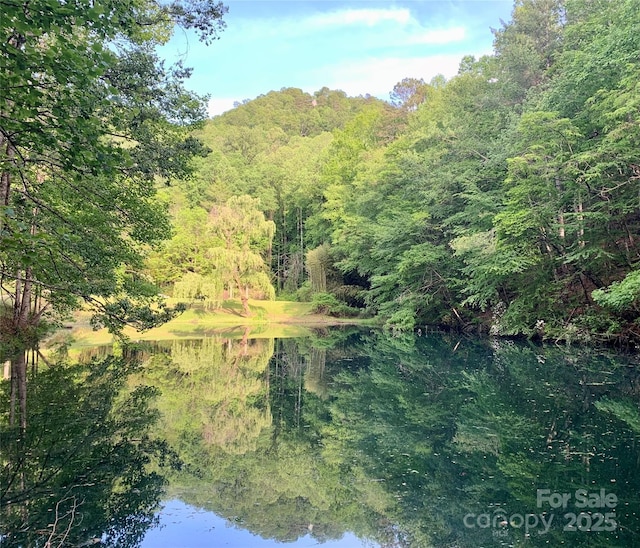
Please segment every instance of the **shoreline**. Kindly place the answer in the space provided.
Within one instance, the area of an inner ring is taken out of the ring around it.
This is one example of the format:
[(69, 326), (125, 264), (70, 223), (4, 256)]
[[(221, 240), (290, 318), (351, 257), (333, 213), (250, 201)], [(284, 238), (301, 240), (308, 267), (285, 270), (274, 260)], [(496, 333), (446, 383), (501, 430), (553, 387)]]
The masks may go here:
[[(316, 329), (345, 325), (356, 325), (369, 326), (373, 323), (371, 319), (338, 318), (311, 312), (312, 304), (292, 301), (264, 301), (250, 300), (250, 307), (253, 314), (249, 317), (242, 316), (239, 312), (241, 306), (239, 301), (225, 301), (219, 309), (208, 311), (199, 303), (189, 303), (189, 309), (164, 325), (142, 332), (126, 326), (122, 334), (130, 340), (143, 341), (195, 338), (211, 336), (262, 338), (285, 338), (309, 336)], [(83, 348), (114, 343), (118, 338), (105, 329), (93, 330), (89, 322), (92, 313), (86, 311), (75, 312), (72, 322), (67, 322), (44, 341), (46, 348), (67, 342), (70, 348)]]

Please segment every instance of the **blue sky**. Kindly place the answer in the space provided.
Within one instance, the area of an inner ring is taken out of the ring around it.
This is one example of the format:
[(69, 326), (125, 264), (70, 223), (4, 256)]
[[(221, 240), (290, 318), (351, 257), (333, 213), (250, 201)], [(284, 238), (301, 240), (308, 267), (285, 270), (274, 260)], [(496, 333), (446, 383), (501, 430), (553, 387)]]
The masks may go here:
[(224, 19), (227, 25), (219, 40), (206, 47), (193, 34), (178, 30), (168, 45), (162, 48), (161, 55), (171, 62), (181, 57), (195, 71), (186, 86), (200, 94), (210, 94), (209, 113), (214, 115), (232, 107), (233, 101), (240, 101), (286, 87), (296, 87), (311, 93), (325, 86), (342, 90), (352, 96), (368, 94), (387, 99), (394, 85), (405, 77), (423, 78), (426, 82), (439, 73), (451, 78), (456, 73), (461, 56), (469, 54), (477, 56), (491, 52), (493, 37), (490, 29), (501, 27), (500, 20), (509, 21), (514, 0), (422, 0), (383, 2), (365, 0), (283, 1), (257, 0), (226, 0), (229, 12)]
[(140, 548), (214, 548), (226, 547), (231, 548), (318, 548), (362, 548), (366, 547), (373, 548), (380, 546), (376, 543), (360, 540), (351, 533), (346, 533), (342, 538), (329, 540), (320, 544), (317, 539), (307, 535), (294, 542), (283, 543), (275, 540), (262, 538), (211, 512), (191, 506), (179, 500), (175, 499), (163, 502), (163, 507), (159, 514), (160, 522), (158, 526), (149, 530), (142, 541)]

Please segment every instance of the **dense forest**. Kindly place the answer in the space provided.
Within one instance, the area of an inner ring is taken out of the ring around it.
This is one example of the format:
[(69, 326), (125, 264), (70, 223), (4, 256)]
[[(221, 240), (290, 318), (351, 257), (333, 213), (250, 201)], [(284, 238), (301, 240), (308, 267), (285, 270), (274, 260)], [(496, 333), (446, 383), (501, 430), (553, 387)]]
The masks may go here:
[(511, 22), (494, 31), (494, 55), (462, 60), (458, 75), (448, 81), (439, 76), (429, 83), (409, 77), (395, 86), (389, 103), (370, 97), (348, 98), (344, 93), (324, 88), (312, 95), (293, 88), (268, 93), (210, 121), (196, 134), (213, 152), (198, 160), (196, 175), (163, 193), (174, 207), (176, 236), (152, 258), (150, 273), (162, 285), (174, 284), (182, 296), (193, 296), (214, 278), (215, 266), (205, 256), (214, 244), (205, 244), (202, 231), (215, 231), (217, 207), (231, 207), (247, 216), (237, 200), (244, 194), (275, 228), (274, 236), (242, 247), (261, 253), (277, 292), (306, 300), (314, 293), (329, 292), (346, 306), (338, 309), (378, 316), (391, 328), (412, 329), (428, 324), (466, 330), (481, 328), (497, 335), (519, 335), (577, 340), (639, 337), (640, 287), (640, 120), (640, 24), (633, 1), (536, 0), (516, 2)]
[[(330, 313), (378, 318), (389, 328), (408, 331), (429, 325), (498, 335), (588, 341), (637, 341), (640, 337), (640, 30), (636, 0), (516, 0), (511, 20), (494, 30), (494, 54), (477, 59), (468, 55), (451, 80), (407, 78), (395, 85), (389, 102), (324, 88), (312, 94), (293, 88), (272, 91), (203, 123), (202, 101), (181, 86), (189, 71), (183, 67), (163, 68), (152, 47), (166, 40), (172, 23), (201, 28), (206, 39), (215, 38), (225, 8), (210, 4), (208, 14), (189, 12), (177, 2), (165, 12), (153, 2), (138, 0), (137, 11), (154, 22), (145, 32), (114, 5), (108, 18), (89, 9), (72, 16), (59, 7), (28, 15), (43, 31), (24, 30), (25, 17), (19, 9), (1, 25), (12, 39), (2, 46), (4, 58), (16, 59), (13, 73), (2, 72), (10, 93), (2, 101), (2, 298), (6, 308), (3, 324), (18, 334), (35, 328), (46, 314), (88, 303), (99, 313), (95, 324), (114, 328), (124, 321), (147, 327), (178, 312), (155, 301), (157, 290), (178, 300), (199, 299), (211, 309), (227, 298), (241, 298), (247, 315), (249, 298), (315, 299)], [(50, 66), (33, 84), (33, 67), (57, 54), (68, 61)], [(79, 34), (64, 22), (87, 16), (93, 33)]]

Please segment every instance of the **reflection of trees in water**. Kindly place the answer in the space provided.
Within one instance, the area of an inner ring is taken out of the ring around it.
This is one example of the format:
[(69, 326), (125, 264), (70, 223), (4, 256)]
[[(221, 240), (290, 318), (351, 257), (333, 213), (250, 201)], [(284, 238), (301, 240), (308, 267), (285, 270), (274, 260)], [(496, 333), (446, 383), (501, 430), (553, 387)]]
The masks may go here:
[(19, 425), (22, 430), (26, 429), (27, 421), (27, 352), (20, 352), (12, 359), (7, 362), (10, 371), (8, 377), (10, 380), (10, 391), (9, 424), (12, 427), (16, 425), (16, 414), (19, 418)]
[[(412, 539), (410, 545), (445, 545), (474, 546), (524, 542), (524, 530), (508, 528), (499, 539), (493, 538), (494, 529), (465, 529), (461, 518), (469, 512), (476, 513), (501, 507), (523, 514), (537, 512), (536, 488), (549, 488), (568, 493), (582, 487), (595, 490), (602, 487), (615, 492), (631, 506), (620, 505), (616, 512), (632, 531), (638, 528), (638, 499), (640, 480), (637, 474), (638, 440), (632, 424), (640, 424), (637, 398), (631, 403), (626, 388), (638, 373), (625, 358), (586, 349), (561, 350), (505, 342), (494, 345), (492, 350), (467, 340), (456, 346), (441, 345), (437, 339), (414, 341), (403, 349), (400, 341), (380, 338), (368, 350), (372, 362), (369, 371), (343, 372), (332, 379), (332, 427), (338, 430), (337, 440), (349, 433), (349, 442), (359, 450), (356, 459), (370, 477), (384, 478), (385, 489), (398, 499), (396, 513), (388, 516)], [(578, 535), (572, 543), (605, 546), (634, 541), (629, 530)], [(528, 539), (534, 545), (560, 544), (567, 541), (567, 533), (558, 528), (547, 536)], [(610, 405), (611, 400), (625, 405)], [(612, 414), (624, 422), (612, 420)]]
[[(150, 429), (158, 416), (151, 406), (156, 391), (145, 386), (126, 388), (127, 379), (135, 369), (133, 364), (120, 359), (110, 358), (88, 364), (55, 363), (30, 367), (23, 357), (12, 362), (10, 382), (1, 383), (3, 408), (0, 423), (2, 466), (0, 473), (0, 520), (1, 546), (75, 546), (101, 537), (105, 546), (135, 546), (154, 522), (153, 514), (164, 488), (164, 480), (158, 471), (150, 471), (149, 466), (173, 457), (165, 443), (150, 436)], [(27, 388), (26, 380), (29, 369), (28, 393), (24, 399), (20, 396), (20, 419), (16, 420), (11, 394)]]
[(326, 365), (327, 349), (323, 348), (311, 348), (309, 354), (307, 368), (305, 374), (305, 379), (304, 388), (309, 392), (314, 393), (324, 400), (329, 396), (329, 388), (326, 382), (325, 371)]
[[(494, 529), (464, 528), (463, 516), (498, 507), (523, 514), (537, 511), (535, 496), (537, 487), (571, 492), (580, 487), (607, 487), (628, 505), (616, 509), (625, 528), (611, 534), (585, 534), (571, 539), (574, 545), (608, 546), (619, 536), (625, 543), (632, 540), (628, 529), (638, 529), (638, 430), (638, 368), (618, 357), (584, 349), (563, 350), (501, 342), (490, 345), (445, 337), (393, 337), (373, 332), (358, 336), (340, 331), (332, 337), (281, 341), (208, 339), (200, 341), (175, 341), (154, 349), (138, 349), (146, 367), (136, 378), (161, 389), (157, 405), (162, 414), (165, 432), (186, 466), (172, 477), (172, 491), (188, 503), (212, 510), (236, 525), (268, 538), (289, 542), (309, 533), (319, 541), (340, 537), (347, 530), (387, 547), (492, 545), (524, 542), (524, 530), (507, 528), (494, 538)], [(526, 540), (532, 545), (567, 542), (566, 533), (560, 529)]]
[(255, 441), (262, 430), (271, 425), (271, 415), (269, 407), (266, 368), (273, 351), (273, 339), (250, 339), (245, 338), (238, 340), (214, 338), (186, 341), (177, 340), (172, 342), (167, 352), (153, 356), (147, 363), (145, 370), (145, 382), (149, 382), (160, 388), (162, 394), (158, 402), (168, 434), (173, 441), (184, 446), (202, 441), (207, 445), (219, 446), (232, 453), (243, 453), (255, 446)]
[[(640, 492), (637, 474), (637, 397), (631, 402), (628, 387), (638, 375), (620, 358), (582, 349), (565, 351), (508, 343), (489, 346), (471, 341), (436, 337), (419, 339), (371, 334), (345, 345), (315, 345), (316, 341), (278, 341), (270, 367), (270, 397), (274, 425), (260, 437), (255, 451), (245, 453), (240, 460), (208, 452), (212, 466), (202, 471), (218, 495), (212, 509), (234, 522), (266, 537), (290, 540), (311, 532), (318, 540), (333, 538), (348, 530), (387, 546), (474, 546), (524, 542), (524, 530), (509, 528), (493, 537), (494, 529), (464, 528), (463, 516), (499, 507), (524, 514), (536, 511), (535, 489), (549, 487), (570, 492), (580, 487), (611, 487), (610, 478), (618, 478), (617, 495), (632, 504), (617, 511), (633, 529), (638, 506), (634, 493)], [(607, 546), (619, 535), (631, 535), (624, 531), (577, 536), (574, 543)], [(528, 541), (534, 545), (566, 542), (566, 533), (560, 528)]]
[[(325, 350), (310, 352), (308, 348), (298, 348), (296, 341), (278, 341), (278, 351), (274, 353), (274, 340), (222, 343), (214, 341), (174, 346), (172, 362), (149, 364), (146, 374), (162, 377), (158, 385), (164, 393), (160, 401), (170, 437), (174, 435), (181, 456), (186, 464), (184, 470), (174, 476), (172, 490), (185, 502), (214, 511), (236, 525), (268, 538), (289, 542), (309, 533), (319, 540), (338, 538), (345, 532), (345, 523), (374, 521), (382, 515), (361, 504), (363, 497), (353, 496), (353, 486), (344, 482), (339, 461), (327, 463), (320, 457), (321, 447), (300, 442), (296, 433), (290, 433), (288, 424), (280, 437), (277, 422), (299, 419), (298, 429), (317, 438), (316, 425), (308, 425), (305, 421), (317, 413), (307, 413), (310, 394), (319, 406), (323, 405), (321, 399), (305, 390), (304, 385), (310, 365), (321, 373)], [(363, 479), (359, 488), (382, 506), (380, 485)], [(242, 407), (243, 402), (245, 426), (215, 411), (223, 408)], [(279, 418), (278, 399), (272, 399), (281, 389), (292, 404), (285, 411), (287, 418)], [(252, 429), (254, 411), (269, 413), (260, 431)], [(243, 440), (231, 437), (224, 446), (222, 436), (231, 428), (247, 433)], [(219, 429), (216, 444), (206, 440), (206, 424)], [(255, 378), (262, 382), (260, 390), (256, 389)]]

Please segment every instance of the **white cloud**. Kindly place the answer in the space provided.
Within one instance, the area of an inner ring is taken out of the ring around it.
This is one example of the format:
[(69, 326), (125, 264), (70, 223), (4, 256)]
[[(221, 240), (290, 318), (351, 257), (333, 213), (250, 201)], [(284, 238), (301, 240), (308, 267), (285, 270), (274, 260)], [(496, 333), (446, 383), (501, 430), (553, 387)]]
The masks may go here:
[(428, 83), (435, 75), (442, 74), (448, 79), (457, 73), (462, 54), (441, 54), (422, 57), (402, 58), (371, 58), (352, 63), (348, 63), (331, 67), (323, 67), (318, 77), (324, 81), (328, 87), (345, 91), (349, 95), (360, 95), (369, 94), (386, 99), (396, 83), (407, 77), (422, 78)]
[[(327, 4), (331, 7), (326, 11), (295, 11), (298, 17), (294, 18), (292, 11), (285, 10), (279, 14), (266, 10), (254, 16), (231, 19), (222, 39), (209, 49), (205, 49), (195, 40), (189, 44), (192, 48), (187, 62), (197, 67), (190, 82), (201, 93), (215, 94), (208, 104), (208, 115), (215, 116), (233, 108), (233, 102), (285, 87), (297, 87), (313, 92), (324, 86), (342, 90), (351, 95), (369, 94), (387, 99), (394, 85), (405, 77), (423, 78), (427, 81), (440, 72), (449, 78), (456, 74), (462, 54), (477, 52), (471, 21), (419, 16), (420, 11), (413, 8), (361, 8)], [(309, 3), (309, 10), (318, 10), (316, 3)]]
[(405, 43), (408, 45), (440, 45), (463, 41), (466, 36), (466, 29), (463, 27), (453, 27), (453, 28), (425, 30), (423, 31), (417, 31), (408, 36)]
[(207, 111), (209, 116), (212, 117), (223, 113), (234, 108), (234, 103), (238, 100), (231, 98), (216, 98), (214, 97), (209, 99)]
[(412, 19), (409, 9), (347, 9), (343, 10), (316, 14), (302, 21), (302, 26), (316, 27), (329, 27), (359, 25), (363, 25), (371, 27), (383, 22), (393, 22), (405, 25), (409, 23)]
[(231, 34), (240, 41), (249, 39), (253, 41), (268, 39), (280, 41), (313, 35), (321, 35), (326, 32), (344, 31), (345, 27), (363, 32), (375, 27), (398, 31), (402, 29), (421, 28), (420, 24), (414, 19), (409, 9), (404, 8), (374, 9), (344, 9), (325, 12), (317, 12), (299, 18), (289, 17), (240, 20), (232, 29), (227, 29), (225, 38), (229, 39)]

